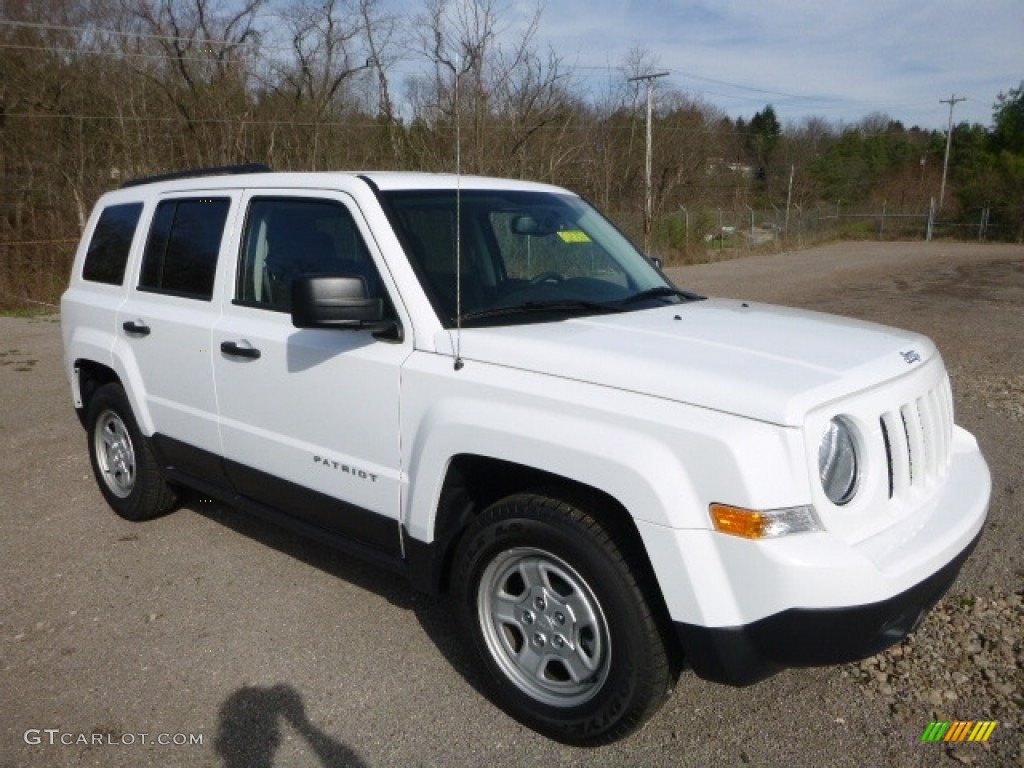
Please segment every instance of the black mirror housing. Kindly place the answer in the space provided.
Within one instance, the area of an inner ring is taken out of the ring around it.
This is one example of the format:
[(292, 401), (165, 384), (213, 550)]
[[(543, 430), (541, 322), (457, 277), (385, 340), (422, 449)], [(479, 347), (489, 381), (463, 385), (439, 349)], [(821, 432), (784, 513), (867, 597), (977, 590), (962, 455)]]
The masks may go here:
[(357, 329), (378, 328), (383, 318), (383, 299), (369, 298), (366, 280), (360, 276), (304, 276), (294, 279), (291, 286), (291, 315), (293, 325), (298, 328), (316, 328)]
[(514, 234), (521, 235), (541, 237), (549, 236), (559, 231), (559, 220), (554, 214), (541, 212), (535, 215), (531, 214), (524, 214), (516, 216), (511, 220), (510, 229)]

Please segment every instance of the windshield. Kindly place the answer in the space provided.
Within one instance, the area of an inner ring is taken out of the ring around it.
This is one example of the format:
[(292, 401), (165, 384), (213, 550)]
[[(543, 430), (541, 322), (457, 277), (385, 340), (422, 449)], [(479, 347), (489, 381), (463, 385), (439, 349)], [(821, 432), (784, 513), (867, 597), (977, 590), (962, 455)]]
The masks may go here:
[(581, 199), (571, 195), (532, 191), (463, 190), (460, 194), (461, 247), (460, 270), (456, 270), (456, 194), (454, 190), (389, 192), (383, 193), (410, 258), (441, 320), (450, 328), (458, 316), (457, 283), (461, 283), (461, 314), (464, 325), (478, 325), (562, 319), (566, 316), (609, 311), (632, 311), (690, 298), (675, 291), (665, 278), (608, 220)]

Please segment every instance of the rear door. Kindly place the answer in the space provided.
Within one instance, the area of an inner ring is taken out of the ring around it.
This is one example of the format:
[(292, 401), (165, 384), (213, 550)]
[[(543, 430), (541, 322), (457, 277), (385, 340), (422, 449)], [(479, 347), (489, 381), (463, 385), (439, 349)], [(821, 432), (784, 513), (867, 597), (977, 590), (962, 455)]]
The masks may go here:
[(147, 425), (168, 462), (180, 470), (204, 476), (216, 473), (216, 457), (221, 451), (211, 352), (211, 332), (220, 312), (216, 278), (219, 253), (226, 243), (225, 228), (241, 192), (219, 190), (160, 197), (156, 204), (138, 274), (132, 276), (134, 286), (119, 309), (116, 322), (117, 343), (126, 348), (114, 357), (129, 361), (123, 375), (133, 379), (129, 391), (141, 394), (151, 423)]
[(390, 314), (397, 318), (393, 289), (379, 269), (380, 256), (355, 203), (344, 193), (324, 191), (306, 192), (260, 190), (244, 194), (240, 248), (233, 286), (225, 286), (224, 311), (214, 330), (212, 346), (226, 468), (231, 481), (244, 495), (331, 532), (392, 555), (400, 553), (399, 519), (400, 495), (399, 390), (401, 365), (411, 352), (411, 341), (379, 341), (371, 331), (296, 329), (290, 319), (290, 282), (302, 274), (361, 275), (372, 295), (382, 296)]

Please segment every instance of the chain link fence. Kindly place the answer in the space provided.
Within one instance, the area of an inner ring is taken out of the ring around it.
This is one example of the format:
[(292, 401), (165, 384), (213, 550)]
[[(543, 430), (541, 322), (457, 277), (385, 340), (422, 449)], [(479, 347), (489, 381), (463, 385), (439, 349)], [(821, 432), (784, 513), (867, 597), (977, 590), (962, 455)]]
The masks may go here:
[[(686, 208), (664, 215), (654, 223), (651, 245), (653, 253), (670, 262), (695, 262), (716, 260), (720, 254), (799, 247), (833, 240), (848, 239), (889, 241), (946, 239), (965, 240), (1013, 240), (1013, 234), (997, 215), (1000, 210), (992, 206), (970, 211), (956, 218), (934, 211), (905, 212), (888, 208), (886, 204), (874, 209), (845, 207), (841, 204), (832, 206), (820, 205), (812, 207), (791, 206), (788, 211), (780, 208), (758, 209), (747, 207), (736, 209), (698, 207)], [(628, 221), (627, 231), (640, 228), (640, 222)]]

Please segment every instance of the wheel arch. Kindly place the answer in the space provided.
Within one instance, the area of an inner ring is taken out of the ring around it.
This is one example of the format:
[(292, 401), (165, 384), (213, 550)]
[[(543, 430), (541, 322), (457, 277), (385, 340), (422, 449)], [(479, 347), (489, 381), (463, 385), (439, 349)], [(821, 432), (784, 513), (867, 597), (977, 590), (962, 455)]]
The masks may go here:
[(117, 383), (123, 387), (123, 383), (117, 373), (109, 366), (90, 359), (81, 358), (75, 360), (73, 366), (73, 375), (75, 406), (76, 414), (82, 426), (86, 426), (85, 422), (90, 402), (97, 391), (108, 383)]
[(670, 621), (666, 602), (640, 534), (628, 509), (615, 497), (603, 490), (570, 478), (535, 467), (497, 458), (473, 454), (458, 454), (451, 459), (442, 485), (434, 524), (433, 559), (435, 566), (428, 584), (415, 580), (432, 592), (448, 592), (458, 544), (467, 528), (482, 511), (499, 500), (515, 494), (532, 493), (563, 501), (587, 512), (606, 529), (630, 564), (638, 583), (648, 596), (667, 637), (674, 637), (668, 629)]

